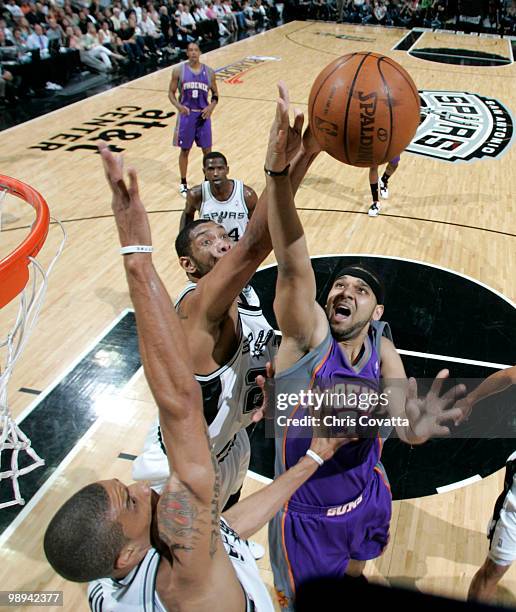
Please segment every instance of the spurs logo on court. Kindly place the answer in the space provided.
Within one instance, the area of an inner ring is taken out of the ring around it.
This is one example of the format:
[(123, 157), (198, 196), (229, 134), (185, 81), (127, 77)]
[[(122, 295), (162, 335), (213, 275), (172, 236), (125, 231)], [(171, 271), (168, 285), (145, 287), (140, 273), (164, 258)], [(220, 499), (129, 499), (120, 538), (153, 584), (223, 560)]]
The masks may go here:
[(360, 103), (360, 142), (358, 158), (357, 162), (373, 164), (373, 140), (375, 117), (377, 106), (377, 94), (374, 92), (367, 94), (358, 91)]
[(497, 159), (509, 149), (514, 133), (514, 121), (508, 109), (497, 100), (472, 93), (448, 91), (426, 91), (420, 91), (422, 120), (413, 140), (407, 148), (408, 152), (455, 163), (463, 163), (476, 161), (480, 159)]
[(282, 58), (270, 56), (249, 56), (239, 61), (215, 70), (216, 78), (228, 84), (241, 84), (242, 82), (241, 77), (255, 67), (269, 61), (278, 61)]

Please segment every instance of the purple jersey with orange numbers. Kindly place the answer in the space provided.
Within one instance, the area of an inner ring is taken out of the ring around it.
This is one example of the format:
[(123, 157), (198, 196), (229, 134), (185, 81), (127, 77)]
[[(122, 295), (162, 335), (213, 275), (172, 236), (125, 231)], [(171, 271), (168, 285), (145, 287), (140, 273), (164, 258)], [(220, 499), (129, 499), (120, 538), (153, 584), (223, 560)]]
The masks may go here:
[(208, 106), (208, 95), (210, 88), (212, 76), (212, 70), (202, 63), (199, 73), (194, 73), (186, 61), (182, 66), (179, 81), (180, 103), (188, 108), (192, 111), (201, 111)]
[[(381, 411), (379, 347), (382, 335), (391, 335), (388, 325), (382, 322), (373, 322), (364, 343), (362, 354), (355, 364), (351, 364), (329, 329), (324, 341), (290, 368), (275, 377), (275, 398), (299, 395), (301, 390), (310, 390), (320, 398), (329, 392), (346, 401), (333, 403), (330, 413), (339, 419), (333, 433), (343, 432), (361, 439), (346, 444), (295, 492), (269, 525), (270, 555), (276, 589), (283, 608), (293, 610), (296, 587), (311, 578), (342, 577), (350, 559), (365, 560), (379, 556), (388, 542), (391, 511), (390, 489), (380, 459), (383, 433), (360, 422)], [(303, 401), (287, 406), (282, 413), (285, 417), (299, 420), (280, 425), (276, 416), (276, 478), (297, 463), (311, 446), (312, 428), (303, 424), (303, 417), (318, 414)]]

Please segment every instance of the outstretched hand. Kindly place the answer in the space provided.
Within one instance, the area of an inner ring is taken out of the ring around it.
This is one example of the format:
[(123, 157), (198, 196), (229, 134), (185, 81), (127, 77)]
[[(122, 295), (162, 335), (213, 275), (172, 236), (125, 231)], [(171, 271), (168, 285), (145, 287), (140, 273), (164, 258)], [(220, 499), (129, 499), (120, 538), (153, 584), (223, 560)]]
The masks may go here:
[(427, 439), (433, 436), (447, 436), (450, 432), (449, 428), (441, 423), (448, 421), (458, 421), (462, 416), (462, 410), (457, 407), (453, 407), (458, 398), (464, 395), (466, 389), (464, 385), (457, 385), (448, 391), (444, 395), (440, 396), (442, 385), (449, 375), (448, 370), (441, 370), (436, 376), (428, 393), (424, 398), (418, 398), (417, 383), (413, 377), (409, 379), (407, 398), (405, 409), (413, 433), (419, 438)]
[(100, 142), (98, 146), (104, 167), (105, 175), (112, 192), (112, 208), (118, 231), (121, 246), (138, 245), (152, 245), (151, 234), (147, 214), (140, 198), (136, 170), (132, 168), (128, 168), (129, 186), (124, 178), (124, 172), (123, 155), (115, 156), (109, 149), (106, 143)]
[(266, 362), (266, 377), (260, 375), (256, 377), (255, 382), (262, 391), (263, 397), (262, 405), (253, 411), (251, 419), (253, 423), (258, 423), (263, 418), (274, 418), (274, 407), (269, 406), (270, 400), (267, 387), (267, 380), (274, 378), (275, 371), (271, 362)]
[(298, 109), (294, 109), (294, 122), (291, 127), (289, 123), (289, 111), (290, 103), (288, 90), (284, 82), (280, 81), (278, 84), (279, 95), (276, 108), (276, 114), (271, 127), (265, 165), (267, 169), (276, 172), (282, 172), (297, 152), (301, 144), (301, 138), (304, 116), (302, 112)]

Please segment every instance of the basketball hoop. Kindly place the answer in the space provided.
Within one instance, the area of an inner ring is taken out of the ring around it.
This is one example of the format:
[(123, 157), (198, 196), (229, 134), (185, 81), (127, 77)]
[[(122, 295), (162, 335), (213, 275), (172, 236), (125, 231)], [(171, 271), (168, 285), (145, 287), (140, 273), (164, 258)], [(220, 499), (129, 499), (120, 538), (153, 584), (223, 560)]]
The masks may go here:
[[(40, 458), (32, 447), (30, 441), (21, 430), (11, 415), (7, 399), (7, 386), (14, 367), (19, 358), (37, 321), (47, 288), (48, 277), (64, 246), (66, 235), (62, 224), (57, 221), (64, 235), (46, 271), (36, 259), (47, 237), (50, 220), (49, 208), (42, 195), (28, 185), (16, 179), (0, 175), (0, 223), (2, 207), (8, 195), (21, 199), (34, 208), (36, 218), (30, 228), (29, 234), (16, 248), (0, 261), (0, 310), (18, 298), (19, 303), (15, 320), (5, 336), (0, 337), (1, 362), (0, 377), (0, 470), (2, 455), (5, 451), (11, 451), (10, 468), (0, 472), (0, 482), (5, 479), (11, 479), (15, 498), (0, 504), (0, 508), (24, 503), (19, 487), (18, 478), (44, 464), (44, 460)], [(20, 452), (25, 452), (30, 462), (20, 469), (18, 462)]]

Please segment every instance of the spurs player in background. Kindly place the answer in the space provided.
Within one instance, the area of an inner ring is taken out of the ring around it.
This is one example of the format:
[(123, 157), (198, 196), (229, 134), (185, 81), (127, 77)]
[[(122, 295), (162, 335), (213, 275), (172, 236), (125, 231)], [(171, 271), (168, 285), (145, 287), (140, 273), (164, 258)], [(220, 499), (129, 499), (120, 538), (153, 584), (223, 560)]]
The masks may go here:
[[(503, 490), (495, 504), (493, 514), (488, 527), (489, 551), (483, 565), (475, 574), (468, 591), (468, 600), (493, 601), (497, 585), (516, 558), (516, 451), (508, 457), (506, 464), (506, 471)], [(475, 389), (456, 405), (464, 411), (461, 421), (467, 419), (475, 405), (485, 398), (503, 391), (509, 387), (516, 384), (516, 365), (495, 373), (486, 379)]]
[[(180, 147), (179, 166), (181, 181), (179, 188), (179, 192), (184, 198), (187, 194), (187, 174), (189, 154), (194, 142), (202, 149), (204, 155), (211, 151), (212, 144), (211, 115), (218, 102), (218, 90), (214, 71), (199, 61), (201, 53), (198, 43), (192, 42), (187, 45), (187, 55), (188, 61), (174, 67), (169, 88), (169, 100), (178, 111), (178, 116), (174, 136), (173, 144)], [(211, 99), (208, 103), (208, 95), (211, 90)], [(179, 100), (175, 96), (179, 89)]]
[(189, 189), (184, 210), (180, 222), (180, 230), (193, 221), (196, 212), (200, 213), (199, 218), (213, 221), (223, 226), (231, 239), (236, 242), (240, 239), (256, 206), (257, 198), (255, 191), (240, 180), (228, 178), (229, 169), (226, 158), (221, 152), (211, 152), (203, 157), (203, 171), (206, 179), (202, 184)]
[[(446, 435), (450, 431), (441, 423), (459, 418), (462, 410), (448, 407), (464, 389), (458, 385), (439, 398), (440, 387), (449, 373), (445, 370), (439, 373), (426, 397), (418, 400), (416, 380), (407, 381), (403, 365), (392, 341), (385, 336), (386, 324), (379, 322), (384, 310), (382, 283), (376, 274), (363, 264), (348, 265), (338, 272), (329, 293), (325, 310), (316, 302), (316, 282), (303, 231), (290, 186), (288, 160), (285, 155), (285, 139), (280, 136), (270, 143), (266, 164), (269, 227), (278, 267), (274, 309), (282, 337), (275, 364), (275, 397), (299, 397), (302, 391), (313, 390), (323, 396), (328, 391), (346, 398), (343, 411), (334, 410), (334, 416), (351, 418), (346, 434), (357, 438), (342, 448), (310, 479), (297, 490), (269, 525), (269, 549), (275, 584), (282, 609), (294, 610), (295, 589), (308, 580), (322, 578), (341, 578), (345, 573), (360, 579), (367, 560), (379, 557), (388, 543), (391, 512), (390, 488), (380, 461), (382, 442), (378, 427), (359, 427), (361, 418), (376, 415), (392, 422), (401, 441), (418, 445), (433, 435)], [(312, 408), (300, 402), (294, 402), (283, 411), (285, 426), (276, 421), (276, 477), (284, 473), (305, 454), (311, 442), (308, 427), (295, 427)], [(288, 106), (281, 99), (278, 103), (278, 135), (284, 134), (288, 125)], [(308, 128), (304, 138), (307, 149), (316, 152), (318, 146)], [(360, 405), (351, 402), (358, 392)]]
[[(239, 243), (234, 243), (222, 226), (207, 220), (196, 220), (181, 231), (175, 242), (180, 264), (187, 275), (189, 282), (179, 297), (176, 307), (183, 324), (188, 347), (192, 356), (195, 374), (203, 392), (204, 412), (214, 450), (221, 472), (221, 508), (228, 507), (238, 499), (250, 460), (250, 444), (245, 428), (252, 423), (253, 412), (261, 400), (261, 391), (254, 381), (258, 375), (264, 375), (275, 354), (275, 340), (274, 333), (261, 311), (258, 297), (248, 283), (262, 261), (270, 253), (271, 245), (267, 224), (267, 190), (260, 197), (254, 213)], [(169, 467), (158, 421), (149, 430), (142, 454), (133, 463), (133, 479), (150, 481), (158, 493), (169, 475)], [(301, 147), (301, 130), (298, 116), (292, 128), (287, 129), (287, 160), (292, 160), (290, 178), (292, 191), (296, 192), (315, 156)], [(282, 88), (280, 96), (286, 95)]]
[[(132, 249), (124, 257), (125, 271), (137, 322), (139, 344), (145, 375), (159, 409), (164, 443), (167, 448), (172, 473), (160, 497), (144, 484), (125, 485), (117, 479), (99, 481), (86, 486), (70, 498), (53, 517), (44, 535), (44, 550), (50, 564), (63, 578), (78, 582), (91, 582), (87, 593), (92, 612), (126, 612), (130, 610), (164, 612), (178, 609), (193, 612), (273, 612), (274, 607), (244, 538), (261, 528), (300, 484), (317, 471), (319, 465), (308, 453), (295, 467), (276, 481), (241, 502), (221, 518), (219, 511), (219, 475), (207, 432), (200, 388), (193, 375), (193, 366), (183, 328), (153, 264), (151, 252), (136, 252)], [(139, 196), (135, 169), (129, 171), (129, 185), (124, 181), (122, 158), (116, 158), (103, 143), (100, 147), (107, 178), (113, 194), (112, 206), (121, 246), (152, 244), (147, 215)], [(328, 460), (343, 441), (314, 439), (311, 451)]]

